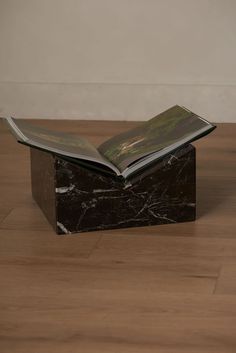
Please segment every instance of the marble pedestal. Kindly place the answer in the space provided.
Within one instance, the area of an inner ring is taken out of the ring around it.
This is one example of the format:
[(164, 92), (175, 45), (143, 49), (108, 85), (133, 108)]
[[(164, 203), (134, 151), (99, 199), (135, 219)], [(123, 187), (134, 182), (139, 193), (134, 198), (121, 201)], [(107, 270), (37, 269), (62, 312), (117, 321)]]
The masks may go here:
[(57, 155), (31, 148), (31, 167), (32, 193), (33, 197), (53, 227), (57, 234), (65, 234), (88, 231), (128, 227), (135, 227), (180, 222), (191, 221), (195, 219), (196, 194), (195, 171), (195, 149), (192, 145), (188, 145), (166, 156), (129, 181), (124, 182), (112, 177), (104, 175), (68, 161)]

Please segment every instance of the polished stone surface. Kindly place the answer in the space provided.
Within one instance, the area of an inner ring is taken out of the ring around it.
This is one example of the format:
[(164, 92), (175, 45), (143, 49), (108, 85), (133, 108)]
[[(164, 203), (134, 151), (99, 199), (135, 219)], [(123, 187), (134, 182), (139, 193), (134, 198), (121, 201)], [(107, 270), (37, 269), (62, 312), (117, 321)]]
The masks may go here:
[(124, 182), (112, 177), (104, 175), (73, 163), (47, 152), (31, 149), (32, 181), (32, 195), (58, 234), (66, 234), (78, 232), (117, 228), (142, 226), (191, 221), (195, 219), (196, 197), (195, 192), (196, 188), (195, 175), (195, 149), (191, 144), (168, 155), (129, 181)]

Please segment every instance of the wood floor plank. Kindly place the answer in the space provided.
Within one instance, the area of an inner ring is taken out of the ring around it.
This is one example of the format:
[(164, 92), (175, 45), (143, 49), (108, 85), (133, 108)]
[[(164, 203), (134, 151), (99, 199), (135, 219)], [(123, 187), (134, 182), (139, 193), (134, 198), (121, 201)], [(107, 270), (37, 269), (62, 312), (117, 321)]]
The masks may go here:
[(1, 229), (14, 229), (19, 230), (17, 229), (28, 230), (42, 230), (48, 231), (52, 230), (52, 228), (41, 211), (33, 201), (32, 203), (26, 206), (19, 206), (14, 208), (5, 218), (1, 224)]
[[(197, 148), (197, 218), (195, 222), (148, 227), (86, 233), (67, 236), (57, 236), (31, 198), (29, 152), (27, 148), (17, 144), (0, 118), (0, 335), (0, 353), (66, 353), (70, 352), (89, 353), (236, 353), (236, 324), (236, 174), (236, 124), (218, 124), (218, 128), (209, 136), (194, 143)], [(82, 135), (97, 145), (111, 136), (141, 124), (134, 122), (83, 121), (61, 121), (33, 120), (34, 124)]]
[[(225, 255), (226, 241), (220, 238), (214, 238), (214, 241), (210, 238), (189, 237), (175, 236), (175, 232), (178, 228), (173, 225), (173, 235), (157, 236), (161, 231), (161, 226), (155, 226), (156, 234), (148, 234), (146, 230), (145, 236), (142, 235), (142, 228), (136, 228), (132, 230), (132, 234), (123, 234), (120, 230), (111, 231), (107, 231), (103, 236), (97, 247), (91, 256), (93, 258), (106, 258), (120, 260), (130, 258), (143, 258), (148, 260), (148, 258), (162, 256), (192, 256), (190, 257), (199, 256), (221, 256)], [(235, 252), (236, 240), (234, 239), (228, 239), (229, 243), (228, 250), (231, 254), (232, 245)]]
[(219, 277), (216, 286), (215, 293), (224, 294), (232, 294), (236, 295), (236, 258), (235, 256), (234, 261), (235, 262), (224, 263), (221, 269)]
[(58, 258), (67, 259), (78, 259), (81, 257), (87, 257), (101, 238), (101, 234), (99, 233), (91, 235), (76, 235), (67, 237), (56, 235), (51, 228), (49, 230), (43, 229), (39, 230), (8, 230), (0, 229), (0, 262), (9, 258), (9, 259), (13, 257), (13, 262), (17, 263), (17, 258), (20, 258), (24, 264), (24, 258), (29, 266), (30, 262), (26, 259), (32, 258), (34, 262), (39, 263), (50, 260), (58, 260)]
[(5, 331), (1, 334), (1, 342), (5, 352), (15, 351), (20, 352), (24, 349), (28, 349), (32, 352), (74, 351), (85, 352), (119, 351), (132, 352), (200, 352), (233, 352), (236, 344), (235, 330), (236, 316), (235, 310), (236, 304), (234, 296), (200, 296), (183, 294), (157, 295), (152, 292), (148, 292), (144, 289), (139, 291), (137, 296), (132, 292), (120, 292), (112, 291), (108, 292), (103, 290), (89, 292), (81, 290), (77, 292), (69, 291), (69, 298), (65, 302), (63, 293), (59, 292), (57, 296), (39, 297), (36, 291), (33, 297), (22, 293), (18, 296), (1, 297), (5, 305), (1, 312), (3, 317), (7, 311), (7, 323)]
[(45, 266), (41, 263), (38, 265), (32, 262), (30, 267), (29, 265), (6, 264), (2, 263), (0, 269), (0, 275), (2, 278), (2, 293), (9, 294), (14, 293), (16, 287), (22, 292), (30, 292), (40, 291), (40, 293), (53, 291), (54, 295), (59, 291), (64, 291), (64, 296), (68, 290), (77, 292), (80, 288), (89, 290), (99, 289), (119, 291), (123, 289), (135, 292), (144, 288), (148, 291), (153, 291), (157, 293), (169, 293), (173, 291), (179, 293), (212, 294), (214, 290), (216, 281), (216, 276), (209, 276), (196, 274), (196, 270), (190, 273), (183, 270), (176, 271), (172, 269), (160, 271), (156, 265), (151, 271), (151, 266), (144, 271), (139, 267), (136, 269), (131, 266), (119, 266), (115, 264), (108, 264), (108, 266), (99, 266), (95, 263), (94, 267), (92, 263), (88, 266), (74, 263), (75, 267), (69, 266), (69, 271), (66, 265), (51, 266), (47, 263)]
[(8, 215), (11, 211), (11, 207), (6, 207), (5, 204), (3, 208), (1, 204), (0, 207), (0, 226), (3, 221)]

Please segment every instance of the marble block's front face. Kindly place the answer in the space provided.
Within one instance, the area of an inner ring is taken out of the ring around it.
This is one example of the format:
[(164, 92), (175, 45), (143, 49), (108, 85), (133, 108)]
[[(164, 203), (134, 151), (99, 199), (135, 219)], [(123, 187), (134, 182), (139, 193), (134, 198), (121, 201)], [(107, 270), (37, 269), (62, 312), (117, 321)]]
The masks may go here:
[(165, 157), (154, 166), (149, 168), (143, 173), (131, 180), (124, 183), (108, 176), (103, 175), (67, 161), (60, 157), (31, 148), (32, 184), (32, 192), (33, 196), (58, 234), (117, 228), (142, 226), (189, 221), (195, 220), (196, 185), (195, 180), (195, 148), (189, 145)]

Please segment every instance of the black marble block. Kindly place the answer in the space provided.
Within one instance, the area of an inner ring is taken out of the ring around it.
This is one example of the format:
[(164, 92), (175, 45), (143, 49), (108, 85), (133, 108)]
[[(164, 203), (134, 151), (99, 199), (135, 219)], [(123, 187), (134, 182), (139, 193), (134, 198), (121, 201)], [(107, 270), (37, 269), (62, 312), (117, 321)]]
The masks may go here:
[(134, 227), (191, 221), (195, 220), (196, 190), (195, 148), (189, 144), (166, 156), (132, 179), (124, 182), (112, 177), (93, 171), (67, 160), (60, 156), (33, 148), (31, 148), (31, 165), (32, 195), (57, 233), (58, 234), (67, 234), (79, 232), (129, 227)]

